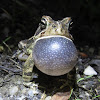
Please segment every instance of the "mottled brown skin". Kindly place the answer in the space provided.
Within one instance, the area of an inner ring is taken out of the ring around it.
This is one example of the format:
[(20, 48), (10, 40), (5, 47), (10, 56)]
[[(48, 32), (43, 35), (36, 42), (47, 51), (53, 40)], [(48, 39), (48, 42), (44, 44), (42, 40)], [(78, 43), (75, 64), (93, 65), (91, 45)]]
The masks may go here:
[[(45, 19), (46, 21), (46, 29), (42, 30), (38, 35), (36, 35), (38, 32), (38, 28), (35, 34), (35, 36), (36, 34), (35, 39), (37, 39), (44, 36), (58, 35), (69, 37), (68, 38), (72, 39), (71, 33), (70, 35), (68, 30), (71, 19), (70, 17), (67, 17), (60, 21), (59, 19), (59, 21), (55, 21), (49, 16), (44, 16), (40, 19), (42, 20)], [(67, 27), (65, 25), (66, 23)]]
[(28, 82), (32, 80), (32, 73), (34, 64), (32, 56), (32, 49), (33, 49), (35, 44), (34, 44), (35, 42), (33, 41), (35, 41), (41, 37), (55, 35), (53, 36), (57, 35), (64, 36), (70, 39), (73, 39), (71, 35), (68, 30), (71, 19), (70, 17), (67, 17), (62, 20), (56, 21), (55, 21), (49, 16), (42, 16), (41, 21), (41, 23), (40, 23), (38, 28), (35, 33), (34, 36), (33, 36), (29, 39), (27, 41), (25, 46), (24, 44), (24, 47), (21, 45), (24, 43), (22, 40), (20, 43), (21, 47), (25, 49), (24, 50), (25, 53), (29, 54), (29, 56), (24, 65), (23, 69), (23, 73), (22, 77), (23, 75), (23, 80), (26, 82)]

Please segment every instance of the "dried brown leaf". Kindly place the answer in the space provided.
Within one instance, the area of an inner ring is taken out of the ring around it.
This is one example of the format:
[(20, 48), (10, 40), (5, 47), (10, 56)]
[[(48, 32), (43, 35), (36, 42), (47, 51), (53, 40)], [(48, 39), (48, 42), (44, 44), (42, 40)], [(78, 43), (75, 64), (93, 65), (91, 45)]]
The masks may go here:
[(70, 91), (66, 92), (59, 92), (53, 95), (51, 99), (49, 100), (68, 100), (70, 97)]

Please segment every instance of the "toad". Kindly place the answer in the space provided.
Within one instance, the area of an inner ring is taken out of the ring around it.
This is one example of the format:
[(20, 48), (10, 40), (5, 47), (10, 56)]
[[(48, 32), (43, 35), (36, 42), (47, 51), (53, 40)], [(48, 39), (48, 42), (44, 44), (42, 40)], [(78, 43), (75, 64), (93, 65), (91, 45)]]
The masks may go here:
[(28, 58), (27, 58), (23, 67), (23, 80), (26, 82), (30, 82), (32, 79), (32, 73), (34, 65), (42, 72), (48, 75), (54, 76), (58, 76), (63, 75), (70, 72), (74, 67), (76, 65), (78, 56), (76, 47), (75, 46), (72, 40), (74, 39), (72, 37), (68, 30), (71, 20), (71, 18), (69, 17), (67, 17), (61, 20), (55, 21), (49, 16), (42, 16), (41, 21), (39, 24), (39, 26), (36, 31), (34, 35), (30, 39), (22, 41), (20, 41), (19, 46), (20, 48), (24, 48), (23, 52), (29, 54)]

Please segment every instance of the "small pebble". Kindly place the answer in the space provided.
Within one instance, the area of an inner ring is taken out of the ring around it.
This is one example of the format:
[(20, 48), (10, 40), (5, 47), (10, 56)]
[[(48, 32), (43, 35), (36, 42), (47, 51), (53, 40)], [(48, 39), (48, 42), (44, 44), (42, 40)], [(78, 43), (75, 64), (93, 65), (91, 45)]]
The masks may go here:
[(100, 80), (100, 76), (96, 76), (99, 78)]
[(3, 99), (0, 95), (0, 100), (4, 100)]
[(9, 91), (9, 92), (11, 96), (15, 95), (18, 91), (18, 87), (16, 86), (12, 87), (11, 87)]
[(24, 53), (20, 53), (22, 54), (18, 55), (18, 59), (22, 61), (26, 61), (26, 60), (28, 57), (29, 56), (24, 54)]
[(38, 91), (37, 90), (29, 89), (28, 94), (28, 95), (32, 97), (37, 94), (38, 94)]
[(82, 85), (83, 88), (86, 89), (86, 85)]
[(23, 95), (22, 96), (17, 98), (17, 100), (25, 100), (26, 97)]
[(27, 89), (25, 88), (21, 91), (23, 95), (25, 92), (26, 94)]
[(97, 75), (97, 72), (90, 66), (89, 66), (84, 70), (84, 74), (87, 75)]
[(48, 96), (44, 99), (46, 100), (50, 100), (51, 98), (51, 96)]
[(94, 52), (94, 48), (90, 48), (89, 51), (92, 55)]
[(77, 74), (76, 76), (77, 80), (81, 78), (80, 74)]
[(33, 90), (31, 88), (28, 92), (28, 95), (32, 97), (34, 96)]

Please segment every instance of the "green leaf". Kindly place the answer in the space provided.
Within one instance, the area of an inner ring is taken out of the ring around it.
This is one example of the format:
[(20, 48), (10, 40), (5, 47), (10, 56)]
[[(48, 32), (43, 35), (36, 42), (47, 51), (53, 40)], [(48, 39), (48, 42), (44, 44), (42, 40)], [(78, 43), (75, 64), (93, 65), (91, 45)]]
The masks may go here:
[(96, 98), (100, 97), (100, 95), (98, 95), (92, 98)]
[(5, 42), (11, 39), (10, 35), (9, 37), (8, 37), (2, 42)]
[(91, 75), (84, 78), (81, 78), (77, 80), (77, 83), (81, 81), (92, 77), (94, 75)]

